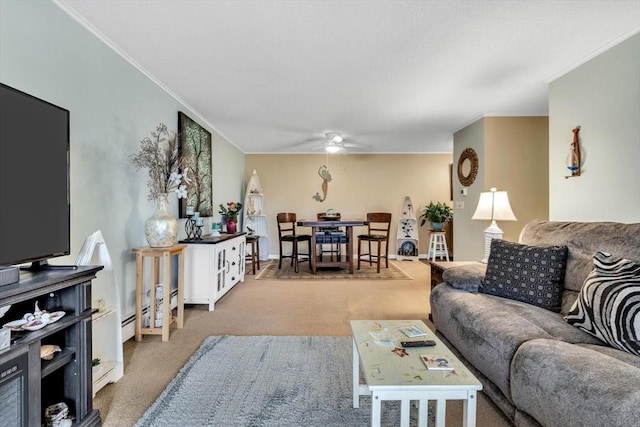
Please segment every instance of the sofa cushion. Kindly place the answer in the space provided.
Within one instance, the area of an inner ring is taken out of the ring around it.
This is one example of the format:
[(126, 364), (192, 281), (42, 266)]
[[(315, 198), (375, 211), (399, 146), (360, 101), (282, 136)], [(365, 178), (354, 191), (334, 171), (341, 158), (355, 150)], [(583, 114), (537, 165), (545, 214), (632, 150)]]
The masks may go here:
[(563, 283), (567, 252), (567, 246), (532, 246), (506, 241), (499, 239), (494, 239), (491, 244), (491, 250), (486, 271), (486, 275), (479, 288), (480, 292), (525, 302), (554, 311), (560, 311), (562, 300)]
[(477, 292), (480, 285), (485, 274), (486, 268), (486, 264), (476, 263), (459, 266), (446, 269), (442, 274), (443, 280), (455, 288), (472, 292)]
[(614, 348), (606, 345), (582, 344), (576, 344), (576, 345), (602, 354), (616, 359), (620, 361), (640, 369), (640, 357)]
[(640, 369), (619, 359), (584, 346), (569, 344), (561, 341), (544, 339), (535, 339), (522, 344), (514, 356), (511, 368), (511, 380), (512, 399), (518, 409), (526, 413), (542, 425), (565, 426), (625, 426), (637, 425), (638, 406), (640, 408)]
[(593, 259), (594, 268), (587, 278), (581, 291), (572, 308), (565, 318), (568, 323), (582, 329), (614, 347), (636, 355), (640, 356), (640, 338), (638, 334), (640, 330), (640, 263), (627, 259), (615, 257), (608, 253), (598, 252)]
[(473, 293), (453, 288), (445, 282), (435, 287), (431, 293), (431, 310), (434, 323), (438, 332), (447, 338), (470, 363), (499, 388), (506, 398), (510, 400), (509, 369), (512, 357), (519, 346), (526, 341), (535, 338), (557, 338), (574, 342), (601, 343), (598, 339), (566, 323), (560, 314), (528, 304), (516, 301), (479, 293)]

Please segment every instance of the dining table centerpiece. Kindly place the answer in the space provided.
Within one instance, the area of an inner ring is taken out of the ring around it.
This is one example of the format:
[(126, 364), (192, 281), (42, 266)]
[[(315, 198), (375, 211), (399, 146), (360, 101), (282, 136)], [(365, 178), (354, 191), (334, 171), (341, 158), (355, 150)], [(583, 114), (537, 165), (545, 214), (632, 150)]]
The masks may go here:
[(222, 217), (226, 219), (227, 234), (233, 234), (237, 232), (237, 221), (239, 212), (243, 207), (242, 203), (238, 202), (227, 202), (225, 207), (222, 203), (219, 206), (219, 212)]
[(160, 123), (151, 133), (151, 137), (146, 137), (140, 141), (140, 150), (137, 154), (132, 156), (132, 161), (137, 170), (148, 169), (148, 175), (147, 186), (149, 191), (147, 199), (156, 203), (156, 209), (153, 215), (145, 221), (145, 236), (150, 247), (169, 247), (174, 245), (177, 239), (178, 229), (177, 219), (168, 212), (169, 195), (174, 192), (178, 199), (187, 196), (187, 187), (190, 181), (188, 177), (188, 170), (185, 166), (185, 159), (179, 153), (176, 134), (168, 130), (166, 124)]

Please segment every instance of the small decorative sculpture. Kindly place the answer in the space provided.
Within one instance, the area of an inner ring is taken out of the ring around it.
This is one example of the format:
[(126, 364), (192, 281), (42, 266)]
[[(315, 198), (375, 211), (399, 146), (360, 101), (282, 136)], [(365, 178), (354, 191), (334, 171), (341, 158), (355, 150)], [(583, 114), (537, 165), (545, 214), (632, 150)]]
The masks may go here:
[(319, 176), (323, 179), (322, 188), (323, 194), (322, 198), (318, 191), (312, 198), (318, 202), (322, 202), (326, 200), (328, 189), (328, 184), (332, 179), (331, 175), (326, 165), (322, 165), (318, 171)]
[(45, 411), (45, 426), (70, 427), (73, 423), (69, 416), (69, 409), (66, 403), (61, 402), (53, 405), (48, 406)]
[(581, 164), (580, 149), (579, 139), (578, 135), (580, 130), (580, 126), (576, 126), (572, 131), (574, 135), (573, 140), (570, 147), (570, 151), (567, 157), (567, 167), (571, 172), (571, 176), (565, 176), (565, 178), (575, 177), (580, 176), (580, 168)]

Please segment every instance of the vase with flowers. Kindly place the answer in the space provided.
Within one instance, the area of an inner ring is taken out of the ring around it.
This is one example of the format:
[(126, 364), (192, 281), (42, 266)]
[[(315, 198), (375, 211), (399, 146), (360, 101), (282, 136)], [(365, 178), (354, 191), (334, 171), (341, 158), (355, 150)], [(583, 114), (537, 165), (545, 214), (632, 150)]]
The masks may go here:
[(222, 204), (219, 205), (220, 209), (219, 212), (222, 217), (226, 218), (227, 233), (232, 234), (236, 233), (237, 229), (237, 220), (239, 212), (243, 207), (242, 203), (238, 202), (227, 202), (226, 207)]
[(148, 169), (148, 177), (147, 186), (149, 190), (148, 200), (156, 202), (156, 210), (152, 216), (145, 221), (145, 235), (150, 247), (169, 247), (175, 244), (178, 232), (178, 226), (177, 219), (168, 212), (168, 196), (174, 192), (179, 199), (187, 196), (187, 186), (190, 181), (187, 175), (189, 169), (185, 167), (185, 159), (179, 155), (176, 134), (169, 131), (165, 124), (160, 123), (155, 131), (151, 132), (151, 137), (145, 137), (140, 143), (140, 152), (131, 158), (137, 170), (144, 168)]

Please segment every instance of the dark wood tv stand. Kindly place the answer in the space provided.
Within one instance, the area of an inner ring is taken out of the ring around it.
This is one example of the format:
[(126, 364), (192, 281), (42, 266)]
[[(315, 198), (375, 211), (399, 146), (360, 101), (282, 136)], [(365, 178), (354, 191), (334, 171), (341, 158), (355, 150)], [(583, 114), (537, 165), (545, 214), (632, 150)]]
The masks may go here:
[[(46, 407), (55, 403), (63, 402), (68, 405), (70, 416), (74, 417), (73, 426), (101, 426), (100, 412), (92, 407), (92, 333), (91, 282), (102, 266), (89, 266), (72, 269), (54, 269), (35, 272), (21, 272), (20, 282), (0, 287), (0, 307), (12, 304), (10, 308), (0, 321), (3, 324), (21, 318), (27, 312), (33, 313), (37, 301), (41, 310), (66, 312), (62, 318), (36, 331), (12, 331), (10, 348), (0, 351), (0, 363), (24, 352), (28, 352), (28, 376), (25, 382), (25, 391), (27, 395), (28, 414), (23, 426), (38, 427), (44, 425), (44, 412)], [(40, 347), (46, 344), (58, 345), (63, 351), (55, 353), (55, 357), (49, 361), (40, 359)]]

